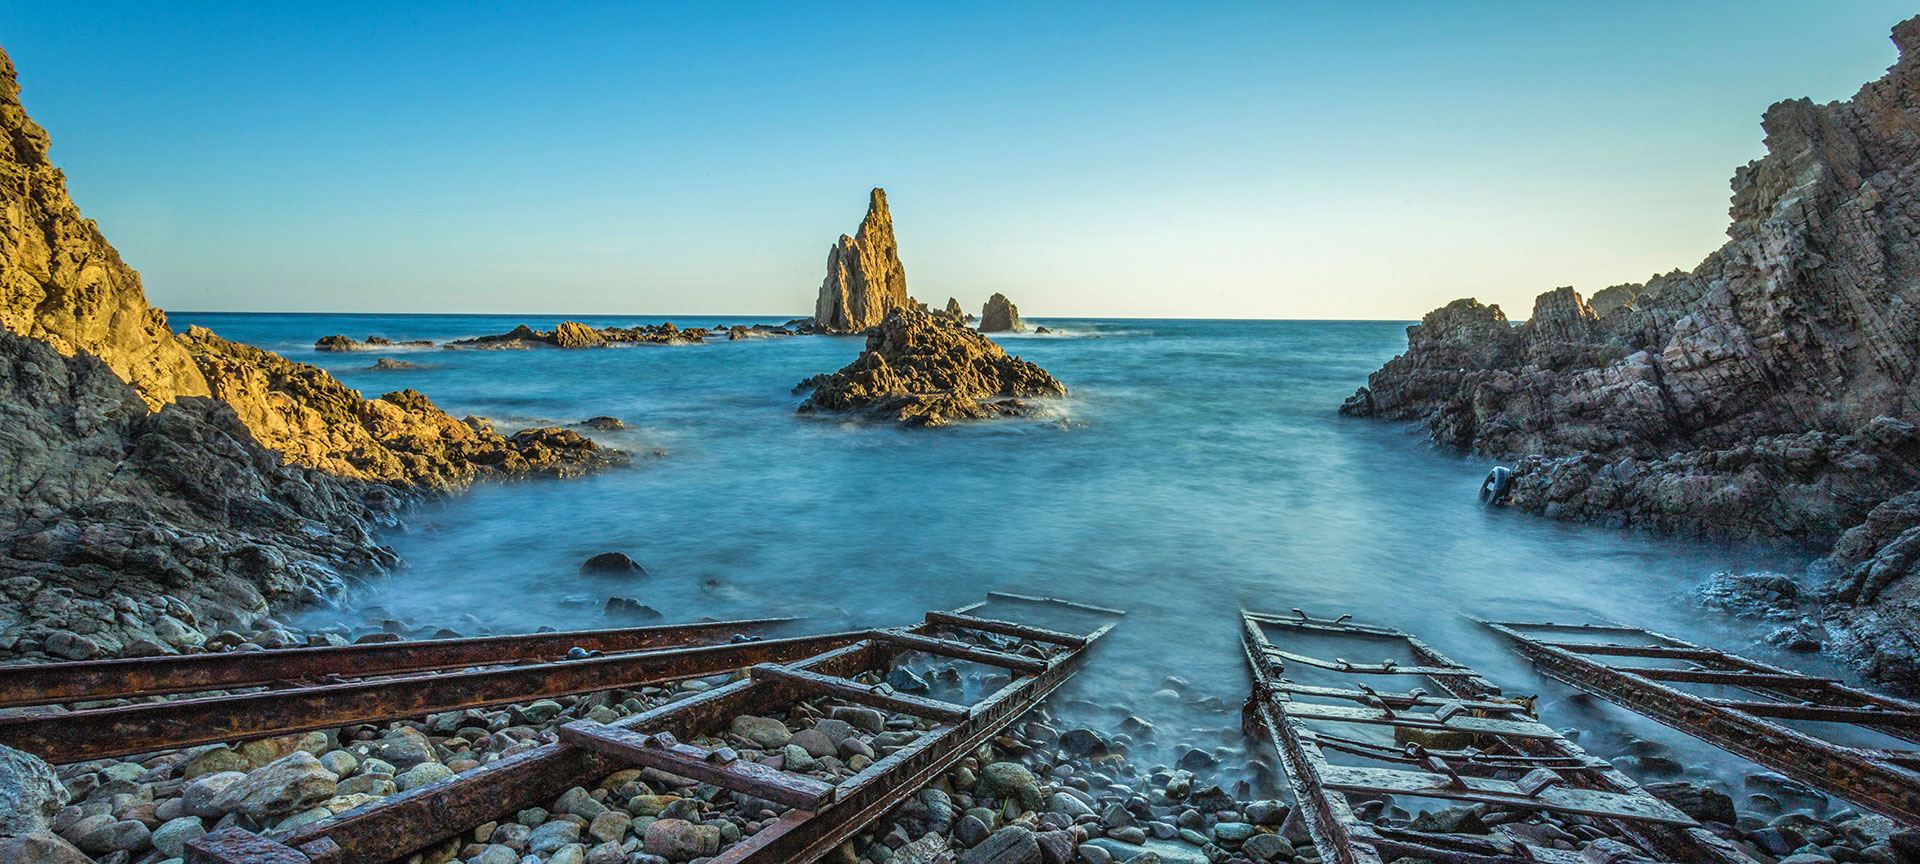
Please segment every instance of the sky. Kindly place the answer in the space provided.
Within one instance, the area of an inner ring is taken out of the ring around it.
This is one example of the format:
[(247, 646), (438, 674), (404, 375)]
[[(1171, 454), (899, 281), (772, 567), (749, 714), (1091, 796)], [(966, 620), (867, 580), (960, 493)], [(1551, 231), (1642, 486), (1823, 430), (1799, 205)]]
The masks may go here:
[(1535, 294), (1569, 283), (1584, 292), (1695, 264), (1725, 240), (1728, 178), (1762, 152), (1760, 115), (1780, 98), (1846, 99), (1896, 59), (1888, 30), (1914, 10), (1894, 2), (1331, 3), (721, 4), (113, 4), (8, 0), (0, 40), (19, 68), (26, 110), (48, 130), (74, 199), (143, 276), (150, 301), (174, 310), (808, 315), (831, 243), (858, 227), (871, 186), (887, 188), (911, 294), (937, 305), (952, 295), (974, 310), (994, 291), (1008, 294), (1026, 317), (1144, 317), (1410, 319), (1464, 295), (1525, 315)]

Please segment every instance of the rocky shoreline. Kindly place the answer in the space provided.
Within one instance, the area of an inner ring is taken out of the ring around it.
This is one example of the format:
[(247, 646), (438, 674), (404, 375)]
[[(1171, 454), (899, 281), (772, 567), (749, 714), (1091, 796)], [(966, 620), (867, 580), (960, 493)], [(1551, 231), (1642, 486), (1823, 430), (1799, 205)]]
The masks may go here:
[(1920, 473), (1920, 236), (1920, 17), (1893, 28), (1899, 61), (1847, 102), (1782, 101), (1769, 108), (1763, 121), (1768, 155), (1734, 172), (1728, 243), (1695, 268), (1601, 290), (1589, 301), (1569, 287), (1540, 294), (1527, 321), (1513, 326), (1499, 308), (1464, 298), (1432, 312), (1408, 330), (1408, 350), (1375, 372), (1340, 413), (1418, 423), (1440, 444), (1514, 463), (1504, 503), (1554, 518), (1711, 537), (1783, 540), (1832, 553), (1811, 569), (1814, 626), (1830, 629), (1832, 646), (1884, 686), (1920, 689), (1920, 578), (1920, 510), (1910, 499)]

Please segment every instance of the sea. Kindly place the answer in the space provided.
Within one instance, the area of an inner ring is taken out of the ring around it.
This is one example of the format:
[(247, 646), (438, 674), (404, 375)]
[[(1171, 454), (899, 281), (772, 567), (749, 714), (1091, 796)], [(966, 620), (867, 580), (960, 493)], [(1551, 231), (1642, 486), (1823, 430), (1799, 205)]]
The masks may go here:
[[(412, 387), (455, 416), (485, 416), (502, 432), (615, 416), (626, 429), (585, 434), (636, 456), (631, 466), (579, 479), (493, 482), (420, 506), (384, 537), (405, 564), (360, 586), (342, 607), (306, 611), (297, 624), (368, 623), (388, 617), (469, 634), (608, 627), (604, 599), (630, 596), (676, 623), (711, 617), (804, 616), (799, 630), (908, 624), (999, 591), (1051, 596), (1127, 610), (1084, 669), (1053, 701), (1062, 721), (1109, 728), (1128, 715), (1155, 725), (1134, 744), (1138, 760), (1170, 759), (1194, 747), (1217, 755), (1227, 776), (1271, 786), (1238, 729), (1249, 682), (1240, 645), (1240, 610), (1339, 617), (1402, 628), (1484, 673), (1513, 695), (1538, 695), (1545, 723), (1579, 729), (1583, 746), (1612, 758), (1644, 739), (1666, 745), (1691, 776), (1738, 787), (1744, 763), (1542, 677), (1471, 617), (1570, 622), (1625, 622), (1815, 671), (1844, 675), (1817, 655), (1789, 654), (1763, 641), (1774, 625), (1703, 611), (1694, 592), (1717, 571), (1803, 571), (1805, 550), (1730, 545), (1553, 521), (1480, 503), (1476, 493), (1492, 462), (1433, 447), (1414, 427), (1338, 417), (1336, 407), (1405, 344), (1406, 321), (1030, 319), (1053, 333), (994, 336), (1007, 351), (1045, 367), (1072, 391), (1030, 417), (932, 429), (797, 413), (797, 381), (848, 364), (864, 347), (861, 337), (794, 337), (590, 350), (315, 352), (314, 340), (330, 334), (444, 341), (575, 319), (596, 327), (662, 322), (661, 316), (496, 316), (172, 313), (173, 327), (194, 325), (322, 367), (368, 397)], [(625, 581), (581, 574), (580, 562), (607, 550), (632, 555), (651, 575)], [(670, 318), (679, 327), (777, 323), (786, 316)], [(1359, 663), (1383, 660), (1352, 644), (1318, 649)], [(418, 365), (388, 372), (370, 368), (382, 356)]]

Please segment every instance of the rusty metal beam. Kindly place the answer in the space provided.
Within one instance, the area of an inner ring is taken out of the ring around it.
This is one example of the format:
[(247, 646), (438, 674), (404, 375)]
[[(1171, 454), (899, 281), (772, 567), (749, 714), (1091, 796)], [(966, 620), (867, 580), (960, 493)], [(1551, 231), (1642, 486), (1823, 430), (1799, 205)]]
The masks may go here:
[(927, 616), (928, 622), (970, 629), (1039, 642), (1045, 642), (1078, 648), (1085, 644), (1083, 636), (1014, 622), (941, 612), (933, 612)]
[(894, 691), (885, 685), (867, 686), (834, 676), (829, 676), (775, 664), (758, 664), (749, 671), (755, 679), (781, 679), (803, 690), (877, 708), (936, 720), (951, 721), (964, 719), (968, 714), (968, 707)]
[(0, 666), (0, 707), (64, 703), (272, 685), (279, 682), (384, 675), (563, 659), (572, 648), (615, 653), (727, 642), (733, 635), (764, 633), (799, 619), (761, 618), (743, 620), (599, 630), (239, 652), (225, 652), (162, 657)]
[(613, 655), (582, 660), (496, 668), (472, 672), (429, 674), (210, 698), (187, 699), (65, 713), (0, 718), (0, 743), (32, 753), (55, 764), (296, 733), (357, 723), (385, 721), (461, 709), (476, 708), (723, 673), (764, 662), (791, 661), (857, 641), (859, 632), (840, 633)]
[(587, 748), (629, 764), (656, 769), (790, 807), (812, 810), (831, 800), (835, 787), (816, 779), (779, 770), (722, 753), (679, 743), (665, 732), (648, 735), (587, 720), (581, 720), (561, 726), (558, 736), (562, 742)]
[(896, 630), (877, 630), (864, 634), (875, 641), (904, 649), (994, 666), (1027, 674), (1037, 674), (1049, 668), (1047, 661), (1021, 655), (978, 647), (962, 642), (935, 638), (919, 634)]
[[(1634, 670), (1611, 667), (1528, 636), (1507, 622), (1481, 622), (1504, 637), (1543, 674), (1651, 718), (1855, 804), (1906, 824), (1920, 823), (1920, 773), (1886, 759), (1875, 751), (1839, 745), (1757, 717), (1752, 713), (1647, 679)], [(1875, 724), (1886, 724), (1890, 718), (1875, 717)]]

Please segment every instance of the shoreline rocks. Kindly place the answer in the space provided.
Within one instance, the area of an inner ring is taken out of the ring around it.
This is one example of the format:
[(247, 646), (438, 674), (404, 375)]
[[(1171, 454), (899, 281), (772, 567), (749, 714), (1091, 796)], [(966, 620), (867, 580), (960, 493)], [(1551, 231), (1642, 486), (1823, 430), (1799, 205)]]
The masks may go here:
[(868, 334), (865, 349), (852, 363), (831, 375), (820, 375), (802, 382), (795, 390), (813, 389), (799, 408), (800, 413), (852, 412), (915, 426), (940, 426), (959, 420), (1025, 415), (1035, 409), (1021, 398), (1065, 396), (1068, 389), (1037, 365), (1008, 355), (1005, 350), (974, 330), (919, 309), (896, 310)]
[(545, 347), (568, 349), (601, 348), (616, 344), (645, 344), (678, 345), (704, 344), (710, 332), (703, 328), (679, 328), (670, 322), (654, 325), (637, 325), (625, 328), (611, 327), (596, 329), (575, 321), (563, 321), (550, 331), (536, 331), (524, 323), (505, 333), (451, 341), (442, 347), (458, 350), (522, 350)]
[[(1876, 509), (1920, 482), (1920, 242), (1913, 227), (1920, 207), (1920, 17), (1892, 29), (1900, 58), (1883, 78), (1865, 85), (1850, 101), (1818, 105), (1804, 98), (1775, 103), (1763, 118), (1768, 154), (1734, 172), (1729, 242), (1690, 272), (1674, 271), (1637, 285), (1613, 285), (1587, 300), (1569, 287), (1539, 295), (1529, 320), (1514, 327), (1499, 308), (1465, 298), (1434, 311), (1408, 330), (1408, 350), (1382, 367), (1341, 409), (1341, 414), (1420, 423), (1440, 443), (1495, 458), (1516, 459), (1510, 503), (1550, 517), (1705, 536), (1779, 538), (1818, 548), (1845, 542), (1817, 571), (1841, 574), (1825, 593), (1828, 623), (1850, 632), (1856, 658), (1880, 682), (1908, 689), (1920, 684), (1913, 648), (1920, 636), (1920, 585), (1902, 581), (1914, 572), (1904, 532), (1920, 525), (1920, 508)], [(1864, 567), (1883, 588), (1865, 591)]]
[(397, 342), (380, 336), (369, 336), (364, 342), (355, 340), (340, 334), (334, 334), (317, 340), (314, 347), (316, 351), (329, 352), (348, 352), (380, 350), (398, 347), (415, 348), (432, 348), (435, 344), (428, 340), (414, 340)]
[(829, 251), (825, 278), (820, 286), (814, 317), (816, 332), (836, 334), (860, 333), (879, 324), (892, 312), (912, 306), (884, 190), (877, 187), (871, 190), (869, 208), (854, 237), (843, 235)]

